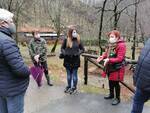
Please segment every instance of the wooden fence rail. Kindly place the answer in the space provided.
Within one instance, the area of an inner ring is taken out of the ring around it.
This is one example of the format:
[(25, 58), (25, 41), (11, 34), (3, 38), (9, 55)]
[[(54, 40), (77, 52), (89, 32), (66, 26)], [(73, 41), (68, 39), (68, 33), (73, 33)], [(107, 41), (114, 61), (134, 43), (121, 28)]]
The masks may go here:
[[(95, 59), (99, 58), (98, 57), (97, 55), (93, 55), (85, 53), (82, 54), (82, 55), (84, 58), (84, 84), (87, 85), (88, 83), (88, 62), (90, 62), (101, 69), (104, 69), (103, 65), (102, 65), (98, 63), (97, 63)], [(135, 89), (124, 82), (122, 81), (119, 82), (133, 93), (135, 93)], [(135, 60), (126, 59), (126, 63), (129, 64), (135, 64), (138, 62)]]

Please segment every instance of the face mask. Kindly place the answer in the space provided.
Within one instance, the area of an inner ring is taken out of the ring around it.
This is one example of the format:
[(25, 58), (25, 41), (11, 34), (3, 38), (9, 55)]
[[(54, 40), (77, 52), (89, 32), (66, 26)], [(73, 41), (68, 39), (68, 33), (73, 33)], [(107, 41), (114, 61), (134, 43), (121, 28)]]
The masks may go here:
[(117, 42), (117, 38), (113, 37), (114, 38), (109, 38), (109, 42), (112, 44)]
[(35, 37), (37, 39), (41, 38), (40, 37), (40, 34), (36, 34)]
[(11, 33), (12, 34), (16, 33), (16, 25), (13, 23), (9, 23), (9, 27), (8, 27)]
[(72, 37), (75, 38), (77, 38), (77, 34), (78, 35), (76, 31), (73, 31), (72, 33)]

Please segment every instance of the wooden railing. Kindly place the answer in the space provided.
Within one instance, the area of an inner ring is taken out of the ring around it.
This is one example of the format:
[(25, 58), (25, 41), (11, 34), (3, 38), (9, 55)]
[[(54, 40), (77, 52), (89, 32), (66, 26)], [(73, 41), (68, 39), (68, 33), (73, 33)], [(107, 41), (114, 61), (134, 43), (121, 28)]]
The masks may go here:
[[(95, 59), (99, 58), (98, 57), (97, 55), (93, 55), (85, 53), (82, 54), (82, 55), (84, 58), (84, 84), (87, 85), (88, 83), (88, 62), (90, 62), (101, 69), (104, 69), (104, 66), (98, 63), (97, 63)], [(122, 81), (119, 82), (123, 85), (133, 93), (135, 93), (135, 89), (124, 82)], [(133, 65), (137, 63), (137, 61), (128, 59), (126, 59), (126, 63), (129, 64), (133, 64)]]

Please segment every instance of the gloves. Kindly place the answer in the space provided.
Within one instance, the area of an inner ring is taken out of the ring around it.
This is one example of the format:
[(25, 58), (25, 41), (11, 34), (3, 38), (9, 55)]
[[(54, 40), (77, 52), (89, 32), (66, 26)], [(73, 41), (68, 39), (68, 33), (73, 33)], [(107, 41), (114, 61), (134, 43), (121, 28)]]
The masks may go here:
[(35, 54), (34, 59), (38, 64), (39, 60), (40, 55), (36, 55)]
[(106, 66), (109, 61), (109, 58), (105, 58), (107, 59), (104, 59), (104, 66)]
[(98, 57), (96, 61), (99, 63), (100, 62), (103, 60), (103, 56), (99, 56), (101, 57)]

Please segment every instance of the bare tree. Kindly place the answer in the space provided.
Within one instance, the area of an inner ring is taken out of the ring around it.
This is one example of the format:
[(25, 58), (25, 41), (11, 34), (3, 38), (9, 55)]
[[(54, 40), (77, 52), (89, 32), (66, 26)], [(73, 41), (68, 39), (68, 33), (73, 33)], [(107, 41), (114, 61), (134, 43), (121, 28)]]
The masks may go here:
[(100, 55), (102, 55), (102, 50), (103, 52), (101, 45), (101, 39), (103, 27), (103, 21), (105, 8), (107, 1), (108, 0), (104, 0), (103, 5), (101, 9), (101, 15), (100, 20), (99, 33), (98, 40), (99, 38), (99, 45), (101, 52), (100, 50)]
[[(4, 0), (0, 2), (0, 3), (2, 7), (3, 8), (4, 8), (14, 13), (15, 13), (15, 20), (14, 18), (15, 21), (17, 31), (18, 29), (20, 16), (22, 11), (22, 8), (26, 0), (6, 0), (4, 1)], [(16, 33), (16, 35), (15, 39), (17, 44), (18, 44), (18, 33)]]
[(51, 52), (55, 52), (56, 47), (58, 42), (58, 40), (60, 36), (60, 34), (62, 30), (61, 16), (63, 8), (63, 0), (62, 1), (58, 0), (43, 0), (43, 5), (44, 3), (45, 10), (49, 16), (51, 21), (52, 22), (57, 34), (57, 38), (53, 47), (51, 51)]
[(112, 6), (113, 5), (112, 9), (111, 7), (107, 9), (104, 10), (107, 12), (113, 12), (113, 14), (110, 18), (109, 21), (113, 19), (114, 18), (113, 24), (115, 25), (113, 25), (114, 27), (112, 28), (117, 29), (118, 27), (118, 23), (121, 16), (124, 11), (130, 7), (136, 5), (134, 4), (138, 4), (143, 0), (139, 0), (135, 2), (131, 2), (124, 0), (112, 0), (108, 2), (113, 4), (110, 5)]
[[(135, 10), (134, 23), (134, 35), (133, 40), (132, 53), (132, 59), (135, 59), (135, 50), (136, 46), (135, 48), (136, 44), (135, 46), (136, 42), (136, 38), (137, 32), (137, 14), (138, 4), (135, 4)], [(137, 2), (137, 0), (134, 1)]]

